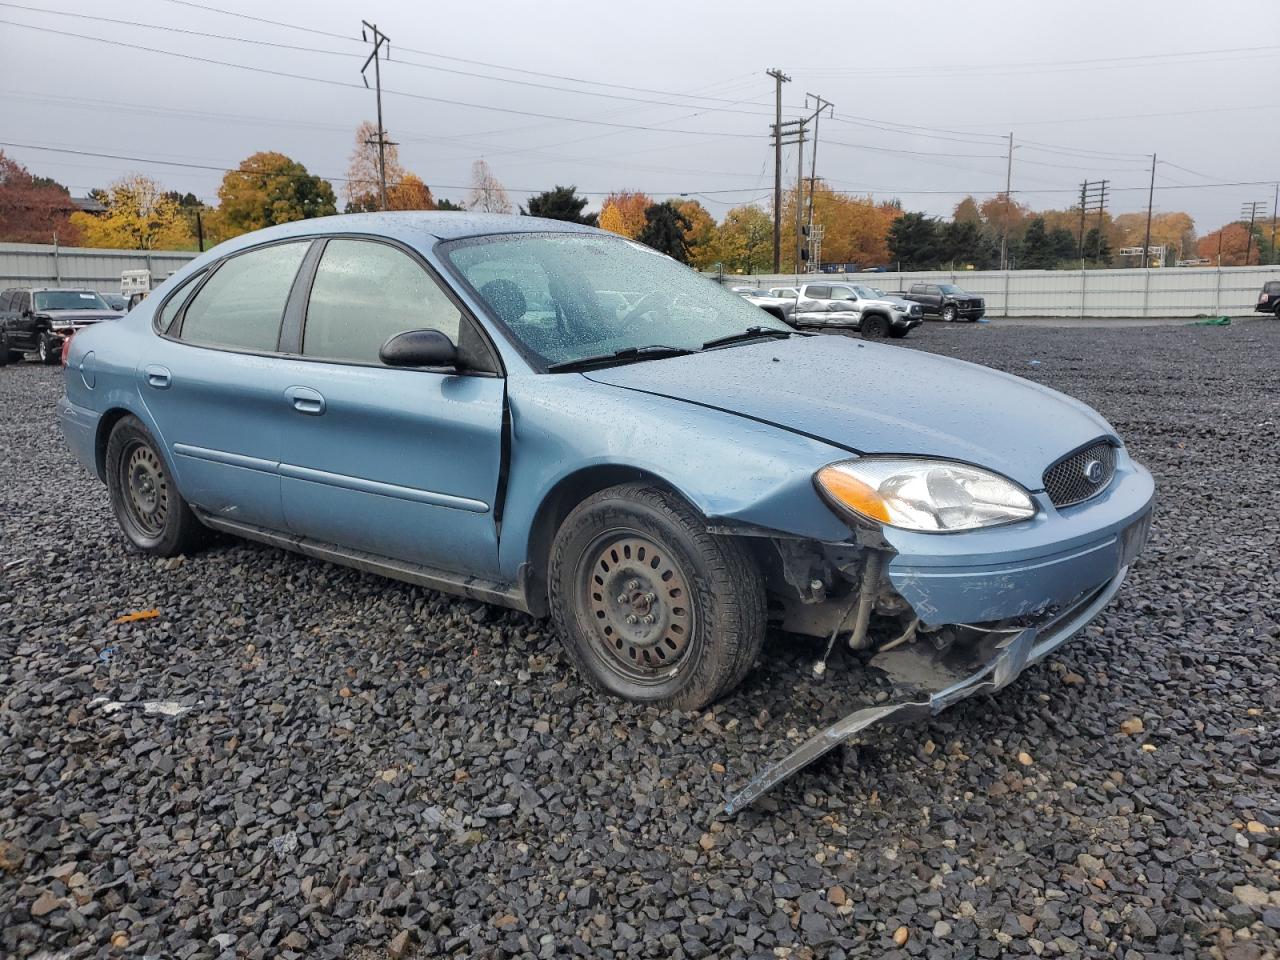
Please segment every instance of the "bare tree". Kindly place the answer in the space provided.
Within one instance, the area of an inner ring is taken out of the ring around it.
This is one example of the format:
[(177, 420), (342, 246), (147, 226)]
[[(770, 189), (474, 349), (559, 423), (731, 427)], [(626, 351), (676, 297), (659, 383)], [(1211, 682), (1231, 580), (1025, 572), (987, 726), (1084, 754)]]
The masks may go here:
[[(350, 159), (344, 191), (348, 212), (366, 212), (380, 209), (380, 186), (376, 124), (366, 120), (357, 128), (354, 149)], [(397, 146), (389, 143), (385, 148), (385, 163), (388, 188), (393, 188), (403, 180), (405, 171), (399, 160)]]
[(513, 213), (513, 207), (505, 189), (495, 176), (485, 160), (477, 158), (472, 167), (472, 186), (467, 203), (470, 209), (498, 213)]

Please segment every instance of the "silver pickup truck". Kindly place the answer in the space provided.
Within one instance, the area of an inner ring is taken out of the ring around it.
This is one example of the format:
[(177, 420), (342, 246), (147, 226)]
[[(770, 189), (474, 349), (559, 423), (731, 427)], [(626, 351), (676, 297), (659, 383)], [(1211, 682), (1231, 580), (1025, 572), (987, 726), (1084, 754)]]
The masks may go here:
[(797, 327), (847, 327), (859, 331), (864, 339), (901, 338), (924, 320), (921, 305), (861, 284), (842, 282), (818, 282), (799, 285), (795, 295), (795, 306), (788, 320)]

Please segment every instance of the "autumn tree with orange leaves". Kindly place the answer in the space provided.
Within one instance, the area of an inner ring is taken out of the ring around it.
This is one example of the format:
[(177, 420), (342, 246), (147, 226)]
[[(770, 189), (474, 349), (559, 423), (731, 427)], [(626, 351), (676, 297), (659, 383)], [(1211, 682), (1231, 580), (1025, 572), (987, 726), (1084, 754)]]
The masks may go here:
[(603, 202), (599, 222), (600, 228), (634, 239), (644, 229), (646, 222), (645, 211), (655, 203), (653, 198), (643, 193), (632, 191), (621, 191), (608, 195)]

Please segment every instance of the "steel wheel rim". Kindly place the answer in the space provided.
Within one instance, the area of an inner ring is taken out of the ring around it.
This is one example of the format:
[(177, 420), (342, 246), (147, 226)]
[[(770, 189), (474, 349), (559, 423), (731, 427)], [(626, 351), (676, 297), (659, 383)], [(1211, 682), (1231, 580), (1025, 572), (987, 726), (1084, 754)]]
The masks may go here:
[(158, 537), (163, 533), (169, 509), (169, 489), (163, 463), (150, 445), (135, 440), (125, 451), (121, 459), (120, 478), (124, 504), (130, 519), (144, 536), (152, 538)]
[(588, 635), (598, 659), (609, 671), (629, 682), (642, 685), (659, 685), (670, 680), (689, 658), (696, 622), (688, 578), (672, 552), (646, 536), (632, 531), (613, 531), (597, 537), (582, 555), (577, 576), (580, 604)]

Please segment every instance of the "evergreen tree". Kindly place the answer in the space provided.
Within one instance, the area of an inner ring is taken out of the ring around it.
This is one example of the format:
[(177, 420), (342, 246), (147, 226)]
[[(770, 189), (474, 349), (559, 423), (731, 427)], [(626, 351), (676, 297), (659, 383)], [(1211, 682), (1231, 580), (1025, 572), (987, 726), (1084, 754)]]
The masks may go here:
[(920, 213), (906, 213), (895, 220), (889, 230), (888, 243), (891, 258), (899, 263), (901, 270), (924, 270), (936, 268), (942, 260), (941, 245), (936, 221)]
[(692, 225), (688, 218), (676, 206), (670, 200), (651, 205), (645, 209), (645, 224), (635, 239), (683, 263), (688, 263), (688, 255), (686, 233)]
[(1084, 254), (1086, 259), (1105, 266), (1110, 266), (1112, 262), (1112, 251), (1105, 234), (1096, 227), (1092, 227), (1086, 234), (1084, 244)]
[(553, 189), (529, 198), (527, 209), (522, 205), (520, 211), (522, 215), (539, 217), (596, 226), (598, 221), (598, 215), (594, 213), (584, 214), (583, 211), (588, 202), (588, 198), (576, 196), (576, 185), (566, 186), (557, 185)]
[(1024, 269), (1042, 269), (1051, 268), (1056, 262), (1054, 247), (1046, 228), (1045, 220), (1041, 217), (1034, 217), (1029, 222), (1022, 239), (1021, 262), (1017, 265)]

